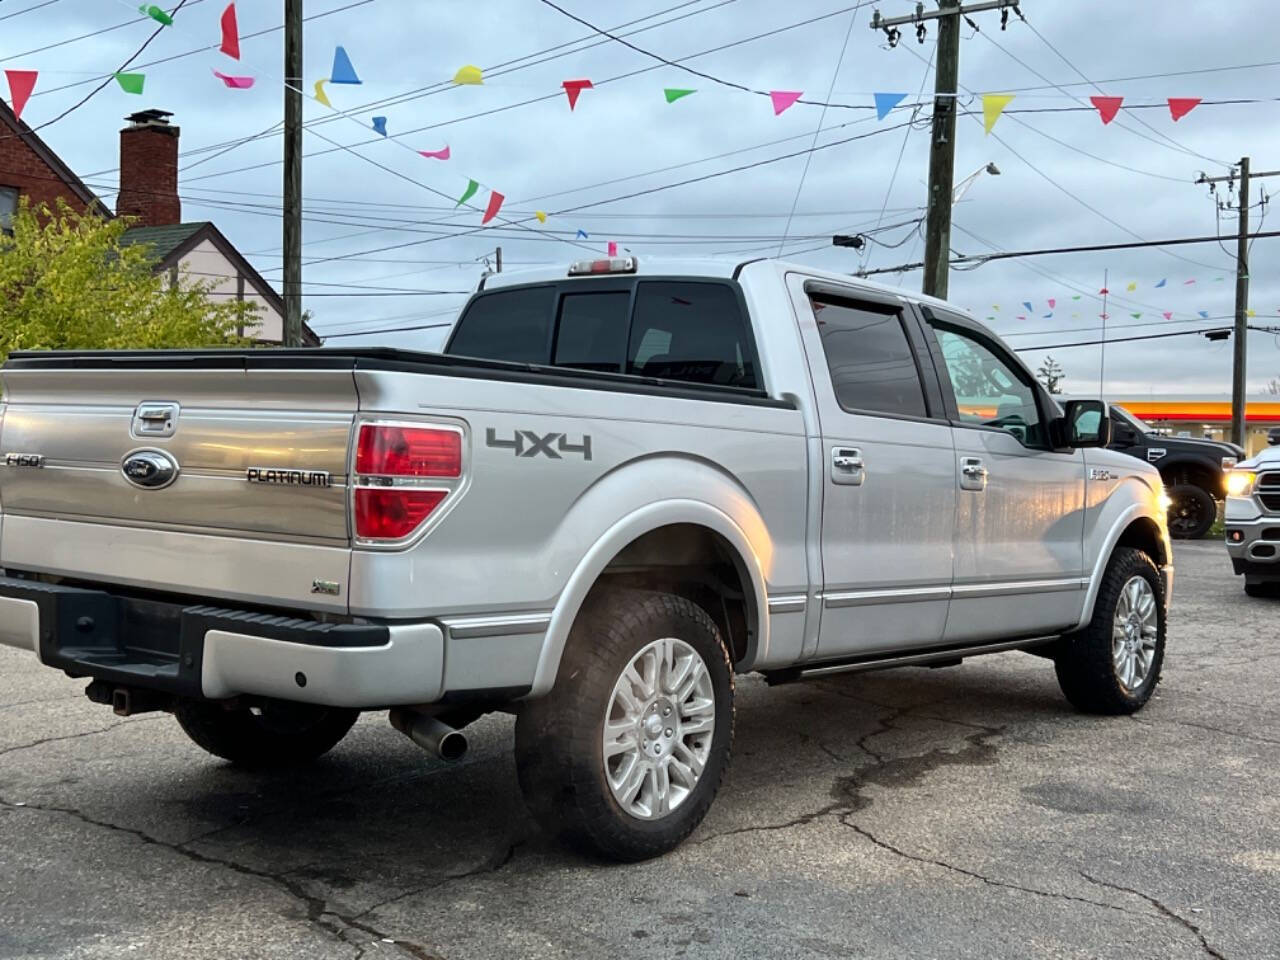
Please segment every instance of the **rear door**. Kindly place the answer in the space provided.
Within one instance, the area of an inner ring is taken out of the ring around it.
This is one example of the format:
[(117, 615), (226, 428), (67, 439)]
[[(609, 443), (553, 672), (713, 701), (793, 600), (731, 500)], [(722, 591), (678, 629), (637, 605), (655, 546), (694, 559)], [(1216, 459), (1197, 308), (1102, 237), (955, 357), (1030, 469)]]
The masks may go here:
[(954, 456), (952, 437), (923, 337), (911, 307), (893, 299), (874, 298), (857, 289), (792, 277), (791, 290), (815, 391), (822, 436), (823, 499), (821, 541), (823, 601), (817, 656), (821, 660), (940, 643), (944, 631), (952, 573), (952, 542), (955, 517)]
[(950, 642), (1051, 633), (1077, 622), (1087, 582), (1083, 554), (1085, 467), (1082, 450), (1062, 451), (1050, 448), (1048, 423), (1056, 413), (1028, 370), (988, 331), (964, 319), (926, 308), (936, 359), (953, 425), (955, 452), (952, 481), (955, 491), (955, 574), (945, 640)]

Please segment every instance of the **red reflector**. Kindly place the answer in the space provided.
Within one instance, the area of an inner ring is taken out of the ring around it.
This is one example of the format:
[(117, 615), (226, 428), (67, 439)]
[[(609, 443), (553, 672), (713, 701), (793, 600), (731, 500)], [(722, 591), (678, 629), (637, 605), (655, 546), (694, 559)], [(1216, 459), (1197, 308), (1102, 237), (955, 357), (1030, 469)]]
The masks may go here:
[(386, 488), (358, 488), (355, 492), (355, 519), (356, 533), (359, 538), (395, 540), (408, 536), (422, 523), (447, 495), (447, 491)]
[(458, 477), (461, 473), (461, 436), (457, 431), (392, 425), (365, 424), (361, 428), (357, 444), (356, 471), (360, 475), (447, 477)]

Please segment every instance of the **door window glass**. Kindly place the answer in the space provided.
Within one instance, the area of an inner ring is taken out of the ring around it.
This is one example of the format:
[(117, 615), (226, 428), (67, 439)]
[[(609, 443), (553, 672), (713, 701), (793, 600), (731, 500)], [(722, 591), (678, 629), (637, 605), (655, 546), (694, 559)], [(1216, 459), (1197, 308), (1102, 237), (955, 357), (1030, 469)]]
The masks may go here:
[(811, 299), (837, 402), (845, 411), (926, 417), (927, 409), (914, 355), (897, 310), (832, 300)]
[(605, 372), (621, 372), (627, 342), (629, 290), (565, 295), (562, 300), (553, 361), (553, 365)]
[(1034, 388), (1027, 382), (1025, 374), (978, 340), (952, 329), (935, 328), (936, 333), (954, 393), (960, 421), (1007, 430), (1026, 446), (1045, 447), (1045, 431), (1039, 412)]

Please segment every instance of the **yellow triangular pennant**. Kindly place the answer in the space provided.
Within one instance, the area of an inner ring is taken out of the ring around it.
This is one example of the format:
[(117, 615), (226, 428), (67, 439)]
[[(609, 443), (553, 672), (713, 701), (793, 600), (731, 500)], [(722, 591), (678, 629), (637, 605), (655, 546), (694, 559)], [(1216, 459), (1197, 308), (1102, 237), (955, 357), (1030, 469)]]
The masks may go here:
[(1007, 106), (1014, 98), (1014, 94), (985, 94), (982, 96), (985, 134), (990, 134), (997, 120)]

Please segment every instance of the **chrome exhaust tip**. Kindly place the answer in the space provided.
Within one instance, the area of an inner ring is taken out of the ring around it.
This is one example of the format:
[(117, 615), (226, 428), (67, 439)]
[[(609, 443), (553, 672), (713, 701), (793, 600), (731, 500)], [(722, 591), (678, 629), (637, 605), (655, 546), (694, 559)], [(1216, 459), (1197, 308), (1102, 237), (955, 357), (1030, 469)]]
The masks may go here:
[(465, 734), (432, 716), (403, 708), (392, 708), (389, 717), (392, 726), (410, 738), (414, 743), (448, 763), (458, 762), (465, 756), (469, 745)]

